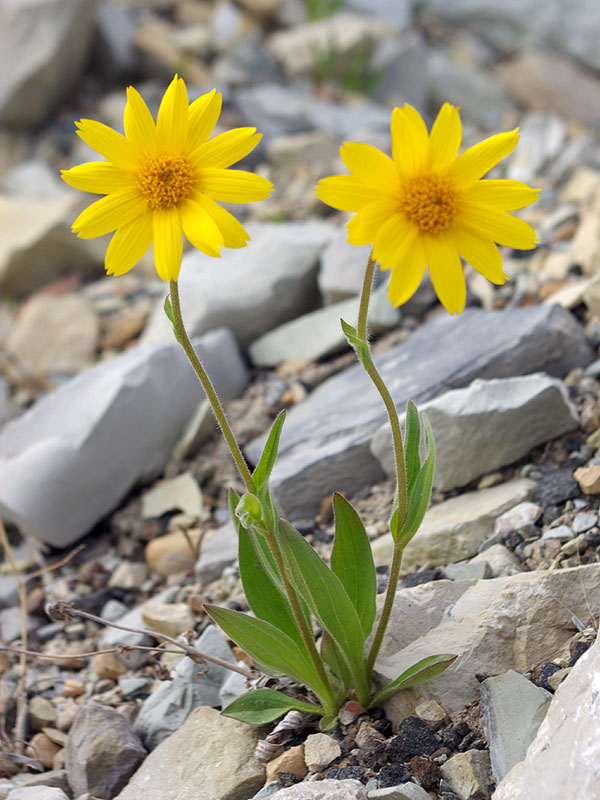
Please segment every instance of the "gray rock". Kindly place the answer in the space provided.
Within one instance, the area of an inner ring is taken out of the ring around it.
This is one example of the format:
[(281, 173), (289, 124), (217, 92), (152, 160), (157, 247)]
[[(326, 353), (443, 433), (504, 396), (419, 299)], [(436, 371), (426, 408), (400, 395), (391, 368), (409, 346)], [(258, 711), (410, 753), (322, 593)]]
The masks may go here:
[(595, 526), (598, 522), (598, 516), (596, 513), (582, 512), (575, 516), (571, 525), (573, 532), (578, 533), (584, 532)]
[(341, 138), (347, 138), (356, 134), (356, 132), (385, 131), (389, 136), (390, 120), (390, 109), (384, 105), (368, 100), (359, 100), (350, 104), (343, 104), (322, 100), (313, 100), (310, 110), (310, 121), (314, 127), (328, 132)]
[[(455, 663), (439, 676), (393, 696), (384, 704), (389, 720), (398, 721), (414, 713), (416, 706), (424, 699), (434, 699), (450, 715), (478, 699), (481, 690), (475, 674), (497, 675), (511, 669), (523, 671), (547, 659), (549, 653), (559, 652), (571, 636), (571, 615), (582, 613), (587, 619), (589, 591), (594, 591), (600, 576), (600, 564), (552, 571), (526, 572), (512, 576), (479, 581), (434, 581), (397, 592), (388, 630), (376, 664), (374, 678), (381, 688), (420, 659), (436, 653), (453, 653), (459, 656)], [(568, 608), (558, 601), (568, 597)]]
[(490, 546), (473, 558), (469, 563), (472, 564), (488, 564), (491, 578), (503, 577), (517, 574), (523, 571), (521, 560), (510, 550), (503, 544), (498, 543)]
[[(137, 482), (150, 480), (162, 471), (186, 423), (202, 397), (202, 391), (181, 347), (174, 342), (134, 348), (112, 359), (99, 363), (44, 397), (26, 413), (0, 433), (0, 513), (33, 536), (56, 547), (65, 547), (87, 532), (98, 520), (111, 511)], [(245, 370), (231, 333), (222, 330), (211, 332), (195, 345), (220, 395), (226, 399), (237, 395), (245, 383)]]
[(196, 563), (195, 570), (202, 585), (206, 585), (220, 576), (224, 568), (236, 562), (238, 551), (238, 538), (233, 522), (230, 521), (214, 531), (202, 541), (199, 558)]
[(267, 83), (249, 87), (245, 87), (237, 92), (234, 100), (245, 123), (258, 127), (267, 139), (277, 136), (305, 131), (311, 128), (309, 114), (313, 100), (307, 91), (291, 86), (286, 86), (276, 83)]
[(490, 72), (471, 64), (453, 60), (441, 52), (433, 52), (428, 63), (430, 89), (434, 107), (439, 108), (445, 101), (460, 106), (461, 117), (487, 130), (492, 130), (501, 125), (503, 116), (515, 110), (502, 83)]
[(352, 10), (373, 16), (390, 24), (399, 30), (404, 30), (409, 26), (412, 16), (412, 4), (407, 0), (345, 0), (344, 6)]
[(486, 579), (492, 577), (491, 567), (487, 561), (478, 561), (475, 560), (467, 562), (462, 562), (449, 564), (443, 568), (444, 576), (450, 580), (475, 580)]
[(494, 527), (494, 533), (501, 536), (505, 536), (511, 533), (516, 532), (527, 526), (534, 524), (539, 518), (544, 510), (540, 505), (530, 502), (523, 502), (513, 507), (497, 518)]
[(211, 708), (201, 707), (191, 713), (181, 728), (166, 739), (148, 757), (115, 800), (174, 800), (188, 797), (197, 800), (245, 800), (258, 791), (265, 781), (265, 768), (254, 759), (254, 749), (263, 732), (255, 727), (220, 715), (218, 711)]
[(501, 5), (485, 0), (453, 0), (452, 4), (444, 0), (420, 0), (419, 4), (436, 12), (442, 19), (469, 30), (490, 43), (502, 53), (509, 54), (531, 46), (562, 52), (596, 70), (600, 69), (600, 54), (597, 47), (598, 9), (596, 0), (582, 0), (578, 5), (576, 15), (567, 13), (571, 7), (568, 0), (546, 0), (543, 15), (540, 15), (537, 0), (508, 0)]
[(264, 786), (258, 793), (253, 796), (250, 800), (267, 800), (274, 794), (282, 788), (283, 788), (282, 784), (278, 781), (272, 781)]
[[(225, 678), (219, 691), (219, 701), (218, 705), (225, 708), (236, 699), (247, 692), (248, 688), (246, 678), (238, 672), (229, 672)], [(248, 665), (238, 662), (241, 667)]]
[[(152, 750), (181, 727), (192, 711), (199, 706), (209, 706), (214, 707), (220, 705), (220, 691), (227, 678), (234, 673), (211, 662), (200, 666), (184, 655), (173, 670), (169, 681), (165, 681), (144, 701), (134, 724), (134, 730), (148, 749)], [(196, 648), (235, 664), (235, 658), (223, 637), (212, 624), (202, 634), (195, 643)]]
[(368, 796), (369, 800), (430, 800), (430, 795), (422, 787), (415, 783), (410, 782), (396, 785), (396, 786), (372, 790), (368, 792)]
[(377, 77), (372, 95), (377, 101), (385, 103), (388, 107), (400, 106), (407, 102), (418, 108), (426, 107), (429, 99), (430, 85), (429, 65), (430, 53), (421, 36), (412, 31), (401, 36), (382, 40), (379, 44), (370, 61), (369, 68)]
[(45, 162), (37, 160), (28, 160), (19, 163), (10, 169), (2, 178), (0, 185), (3, 191), (7, 194), (19, 197), (28, 197), (41, 199), (48, 198), (64, 197), (66, 193), (66, 186), (55, 171)]
[(14, 789), (8, 793), (7, 800), (69, 800), (69, 797), (62, 789), (48, 786), (38, 786), (36, 787), (21, 787)]
[(504, 674), (486, 679), (481, 685), (481, 708), (485, 732), (489, 747), (492, 772), (497, 785), (514, 765), (523, 759), (545, 716), (552, 697), (548, 691), (533, 684), (522, 675), (510, 669)]
[[(345, 229), (339, 231), (322, 253), (321, 266), (318, 276), (318, 286), (325, 303), (330, 304), (359, 295), (361, 290), (365, 271), (371, 248), (369, 245), (358, 247), (349, 243), (347, 239), (347, 233)], [(382, 276), (381, 272), (377, 271), (374, 279), (380, 284)]]
[[(468, 385), (475, 378), (499, 378), (540, 371), (561, 377), (577, 365), (584, 366), (593, 361), (593, 352), (581, 328), (569, 312), (557, 306), (537, 306), (500, 311), (467, 310), (458, 318), (441, 316), (424, 325), (411, 339), (375, 360), (397, 406), (402, 410), (409, 397), (419, 404), (437, 395), (445, 389)], [(369, 440), (385, 419), (385, 411), (380, 398), (361, 367), (357, 365), (321, 384), (305, 401), (289, 411), (282, 435), (278, 461), (272, 474), (272, 487), (285, 514), (295, 520), (316, 512), (321, 498), (335, 490), (352, 493), (385, 477), (382, 468), (369, 450)], [(253, 441), (246, 450), (250, 460), (255, 462), (262, 451), (262, 438)]]
[(62, 98), (69, 96), (85, 64), (94, 30), (96, 1), (82, 3), (77, 0), (23, 0), (17, 3), (4, 1), (0, 6), (0, 123), (23, 127), (41, 122)]
[[(101, 648), (142, 646), (146, 647), (156, 645), (154, 639), (144, 634), (107, 627), (101, 633), (99, 639)], [(141, 606), (137, 606), (118, 618), (119, 625), (132, 628), (145, 628), (141, 613)], [(124, 655), (127, 664), (134, 668), (138, 668), (147, 662), (149, 655), (145, 650), (133, 650), (127, 651)]]
[[(536, 485), (528, 479), (516, 479), (487, 489), (462, 494), (442, 502), (428, 509), (418, 532), (405, 548), (402, 560), (403, 568), (410, 569), (417, 566), (447, 564), (476, 555), (481, 545), (488, 537), (493, 529), (495, 518), (507, 508), (531, 495)], [(391, 564), (393, 552), (393, 536), (389, 533), (377, 538), (371, 546), (376, 564)]]
[(547, 530), (543, 533), (542, 538), (543, 540), (558, 539), (560, 540), (573, 539), (575, 535), (571, 527), (565, 524), (563, 524)]
[[(189, 335), (197, 336), (221, 325), (229, 326), (240, 344), (245, 345), (277, 325), (319, 306), (316, 275), (320, 252), (328, 243), (333, 233), (331, 227), (321, 222), (286, 222), (282, 223), (255, 223), (246, 227), (253, 240), (246, 248), (224, 251), (220, 261), (196, 251), (184, 255), (179, 282), (180, 286), (182, 313)], [(161, 301), (155, 310), (142, 337), (143, 343), (159, 340), (171, 340), (172, 334), (170, 324), (164, 314)]]
[(69, 733), (65, 750), (65, 762), (69, 783), (76, 796), (86, 792), (99, 797), (113, 798), (123, 787), (145, 757), (146, 751), (124, 716), (114, 709), (94, 703), (90, 703), (78, 710)]
[(551, 112), (543, 111), (534, 111), (524, 116), (520, 122), (520, 131), (519, 146), (508, 164), (506, 178), (528, 182), (532, 182), (535, 176), (541, 173), (545, 166), (564, 149), (567, 138), (567, 128), (565, 122)]
[(62, 769), (60, 770), (51, 770), (43, 773), (25, 776), (19, 784), (19, 788), (41, 787), (48, 788), (59, 789), (63, 791), (66, 795), (70, 797), (71, 791), (68, 781), (66, 770)]
[[(282, 325), (261, 336), (250, 345), (249, 352), (255, 366), (276, 366), (286, 361), (315, 361), (338, 352), (347, 347), (347, 342), (340, 323), (340, 319), (355, 325), (359, 309), (359, 298), (350, 298), (306, 314)], [(400, 319), (400, 310), (394, 308), (387, 298), (387, 284), (373, 292), (370, 306), (369, 321), (369, 329), (372, 334), (378, 334), (397, 326)]]
[(324, 733), (315, 733), (308, 736), (305, 741), (304, 746), (304, 757), (306, 765), (311, 772), (321, 772), (340, 756), (342, 752), (340, 746), (336, 740)]
[[(434, 486), (440, 491), (446, 491), (466, 484), (486, 473), (515, 462), (527, 454), (532, 448), (577, 428), (579, 424), (578, 415), (561, 382), (542, 374), (496, 380), (476, 380), (468, 388), (453, 390), (421, 405), (419, 410), (427, 414), (433, 430), (436, 448)], [(372, 440), (371, 450), (389, 476), (396, 474), (389, 424), (379, 429)]]
[(277, 792), (277, 800), (367, 800), (368, 796), (365, 787), (359, 781), (352, 779), (342, 780), (326, 779), (322, 781), (303, 782)]
[(597, 797), (600, 778), (600, 724), (597, 711), (598, 679), (600, 672), (600, 644), (597, 639), (592, 647), (579, 659), (566, 679), (561, 683), (552, 700), (548, 712), (527, 752), (525, 759), (513, 768), (498, 786), (494, 795), (494, 800), (528, 800), (539, 797), (548, 800), (562, 800), (567, 797), (586, 799)]
[(490, 761), (489, 754), (484, 750), (469, 750), (452, 756), (441, 766), (440, 771), (443, 779), (455, 796), (461, 800), (471, 800), (471, 798), (483, 798), (488, 797), (488, 787), (490, 783)]

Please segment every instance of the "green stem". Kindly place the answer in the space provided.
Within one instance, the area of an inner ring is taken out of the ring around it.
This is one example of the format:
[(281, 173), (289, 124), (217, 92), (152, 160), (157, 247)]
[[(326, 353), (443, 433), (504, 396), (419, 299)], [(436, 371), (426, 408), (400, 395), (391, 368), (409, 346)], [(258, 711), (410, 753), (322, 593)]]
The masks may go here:
[(252, 476), (243, 456), (212, 382), (197, 355), (193, 347), (185, 328), (181, 313), (178, 285), (176, 280), (171, 280), (170, 285), (170, 299), (173, 316), (173, 321), (176, 337), (182, 346), (205, 392), (224, 437), (229, 447), (232, 456), (248, 492), (252, 494), (256, 492)]
[(281, 576), (290, 606), (308, 652), (322, 683), (328, 694), (327, 702), (322, 705), (327, 705), (326, 712), (329, 714), (338, 712), (333, 691), (322, 660), (317, 649), (314, 638), (302, 609), (297, 595), (288, 578), (285, 568), (283, 557), (279, 543), (274, 532), (264, 529), (263, 531), (270, 549), (275, 559), (278, 570)]
[[(377, 389), (384, 403), (391, 427), (396, 473), (398, 504), (398, 530), (403, 525), (407, 510), (407, 492), (405, 463), (402, 436), (399, 418), (392, 396), (373, 362), (368, 341), (367, 321), (369, 304), (376, 264), (371, 251), (367, 265), (360, 298), (357, 328), (357, 337), (366, 345), (368, 356), (363, 362), (363, 366)], [(395, 540), (392, 560), (384, 605), (366, 662), (366, 675), (370, 676), (386, 630), (394, 600), (398, 582), (403, 549)]]

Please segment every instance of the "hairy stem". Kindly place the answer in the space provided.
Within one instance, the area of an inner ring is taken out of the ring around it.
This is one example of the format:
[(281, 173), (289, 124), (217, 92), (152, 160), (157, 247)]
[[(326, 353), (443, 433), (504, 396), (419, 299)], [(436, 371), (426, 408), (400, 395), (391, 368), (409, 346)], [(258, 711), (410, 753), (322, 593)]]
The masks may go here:
[(248, 492), (255, 494), (255, 488), (252, 476), (241, 451), (211, 380), (203, 366), (194, 349), (185, 328), (182, 317), (180, 303), (178, 285), (176, 280), (171, 280), (170, 285), (170, 299), (173, 316), (173, 322), (176, 336), (183, 348), (204, 390), (229, 448), (234, 461)]
[[(366, 269), (360, 298), (357, 328), (357, 336), (367, 348), (368, 357), (361, 362), (383, 400), (391, 427), (395, 463), (398, 504), (398, 529), (400, 529), (406, 516), (407, 506), (407, 492), (405, 463), (402, 436), (398, 414), (391, 394), (373, 362), (368, 341), (368, 310), (376, 264), (371, 251)], [(403, 548), (395, 540), (393, 556), (383, 608), (366, 662), (366, 674), (370, 676), (384, 636), (390, 616), (398, 581)]]

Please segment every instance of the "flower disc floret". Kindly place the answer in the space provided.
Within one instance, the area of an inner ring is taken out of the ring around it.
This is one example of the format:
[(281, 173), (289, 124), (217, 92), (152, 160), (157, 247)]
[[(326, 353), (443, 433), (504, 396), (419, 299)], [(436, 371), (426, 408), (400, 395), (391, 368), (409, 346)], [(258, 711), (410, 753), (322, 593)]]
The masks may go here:
[(383, 270), (391, 269), (388, 296), (395, 306), (404, 303), (414, 294), (427, 268), (440, 301), (450, 313), (461, 313), (466, 302), (466, 287), (461, 257), (494, 284), (502, 284), (505, 279), (499, 245), (519, 249), (532, 249), (537, 241), (536, 234), (528, 224), (509, 213), (536, 202), (540, 191), (515, 180), (483, 179), (486, 174), (515, 148), (519, 137), (518, 130), (497, 134), (458, 155), (462, 134), (458, 109), (447, 103), (442, 106), (430, 133), (418, 112), (409, 105), (394, 109), (391, 122), (392, 158), (369, 144), (349, 142), (343, 145), (339, 153), (350, 174), (323, 178), (316, 189), (318, 197), (334, 208), (354, 213), (348, 224), (348, 241), (356, 245), (371, 245), (373, 257)]
[(109, 274), (121, 275), (131, 269), (154, 243), (154, 263), (159, 276), (165, 281), (176, 280), (181, 266), (183, 234), (195, 248), (211, 256), (220, 256), (220, 247), (239, 248), (245, 246), (250, 237), (236, 218), (221, 206), (219, 202), (246, 203), (269, 197), (273, 185), (263, 177), (229, 167), (250, 153), (262, 138), (253, 127), (234, 129), (210, 138), (221, 112), (221, 96), (213, 90), (189, 104), (185, 82), (176, 75), (163, 96), (156, 121), (135, 88), (129, 87), (124, 115), (124, 136), (95, 120), (82, 120), (77, 124), (79, 136), (106, 160), (87, 163), (62, 172), (62, 177), (72, 187), (104, 196), (79, 214), (72, 228), (81, 238), (91, 238), (114, 232), (106, 253), (105, 266)]
[(457, 207), (457, 195), (448, 179), (437, 175), (426, 175), (412, 179), (407, 182), (402, 191), (399, 204), (399, 208), (420, 230), (424, 234), (439, 234), (450, 228), (455, 218)]
[(166, 155), (149, 158), (137, 178), (137, 182), (140, 192), (146, 198), (150, 209), (169, 209), (176, 205), (182, 200), (189, 196), (193, 187), (193, 173), (186, 159), (180, 156)]

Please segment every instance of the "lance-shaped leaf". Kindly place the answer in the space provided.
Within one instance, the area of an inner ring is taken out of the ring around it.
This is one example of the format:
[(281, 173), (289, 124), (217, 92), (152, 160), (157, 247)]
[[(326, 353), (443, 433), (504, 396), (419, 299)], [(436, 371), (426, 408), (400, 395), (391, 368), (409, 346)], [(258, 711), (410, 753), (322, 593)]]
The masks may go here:
[(355, 351), (363, 366), (367, 367), (370, 361), (370, 357), (368, 345), (365, 341), (358, 336), (357, 329), (344, 321), (343, 319), (340, 319), (341, 326), (344, 334), (349, 344)]
[(428, 506), (431, 493), (435, 461), (435, 449), (432, 430), (426, 416), (423, 414), (423, 422), (425, 437), (426, 457), (422, 464), (411, 489), (408, 499), (406, 516), (397, 535), (397, 541), (400, 546), (405, 547), (416, 533), (422, 521)]
[(421, 462), (420, 457), (420, 451), (421, 429), (419, 415), (415, 404), (409, 400), (407, 404), (405, 424), (404, 458), (405, 462), (407, 489), (408, 496), (420, 469)]
[(296, 699), (277, 691), (264, 688), (248, 692), (235, 700), (223, 710), (223, 714), (249, 724), (257, 725), (272, 722), (292, 710), (301, 711), (310, 714), (324, 715), (324, 711), (322, 707)]
[(352, 685), (352, 676), (349, 670), (346, 662), (338, 647), (328, 632), (325, 629), (322, 634), (320, 651), (322, 659), (329, 668), (337, 681), (336, 691), (339, 691), (342, 700), (347, 694)]
[(376, 573), (370, 543), (363, 524), (358, 514), (351, 504), (341, 494), (335, 493), (333, 501), (335, 516), (335, 537), (330, 561), (331, 569), (340, 580), (355, 608), (359, 618), (365, 638), (369, 635), (376, 615)]
[(289, 636), (266, 621), (254, 618), (240, 612), (214, 606), (205, 606), (207, 613), (230, 638), (235, 642), (268, 674), (290, 677), (312, 689), (320, 697), (327, 695), (327, 690), (323, 685), (306, 650)]
[(364, 664), (364, 637), (360, 621), (353, 605), (338, 577), (328, 568), (315, 551), (295, 529), (284, 520), (281, 520), (279, 529), (281, 546), (286, 565), (289, 569), (289, 577), (295, 588), (319, 622), (336, 642), (352, 676), (354, 687), (361, 702), (368, 702), (370, 695)]
[(271, 428), (261, 456), (252, 475), (253, 481), (257, 491), (268, 481), (276, 459), (278, 450), (282, 427), (285, 420), (286, 414), (285, 410), (278, 415)]
[(397, 678), (373, 697), (368, 707), (370, 708), (378, 705), (386, 699), (399, 691), (406, 689), (433, 678), (440, 674), (452, 664), (458, 656), (449, 654), (442, 654), (427, 657), (419, 661), (407, 669)]

